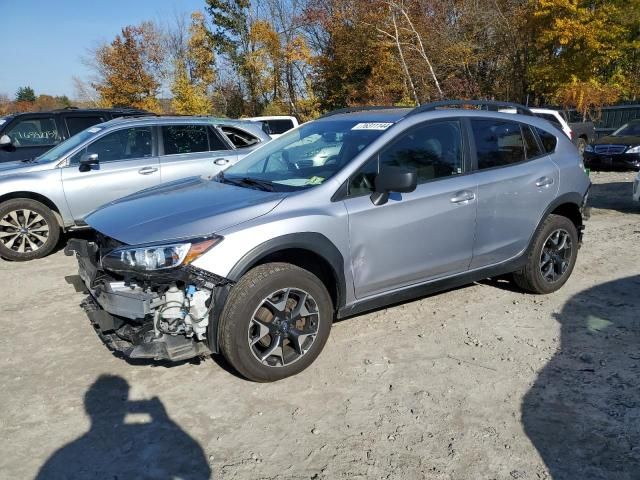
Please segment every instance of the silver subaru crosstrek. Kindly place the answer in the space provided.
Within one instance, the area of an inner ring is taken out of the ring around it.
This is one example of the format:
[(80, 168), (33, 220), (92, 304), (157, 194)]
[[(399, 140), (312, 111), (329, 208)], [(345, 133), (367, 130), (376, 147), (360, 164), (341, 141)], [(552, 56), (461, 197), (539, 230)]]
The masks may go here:
[[(581, 240), (586, 198), (590, 184), (577, 149), (563, 133), (519, 105), (517, 115), (492, 111), (513, 104), (452, 101), (426, 105), (413, 109), (355, 109), (335, 112), (294, 129), (252, 153), (213, 179), (193, 178), (141, 192), (112, 203), (89, 215), (85, 221), (99, 233), (96, 241), (73, 240), (65, 251), (78, 257), (80, 278), (77, 287), (91, 293), (83, 304), (98, 333), (117, 354), (137, 358), (181, 360), (212, 352), (221, 353), (243, 376), (256, 381), (272, 381), (298, 373), (310, 365), (326, 343), (333, 320), (480, 279), (509, 274), (524, 291), (547, 294), (563, 286), (573, 270)], [(337, 143), (341, 147), (319, 163), (311, 153)], [(455, 108), (469, 104), (482, 107), (474, 109)]]
[(233, 164), (270, 138), (256, 123), (201, 117), (163, 117), (147, 116), (115, 119), (89, 128), (73, 136), (32, 161), (8, 162), (0, 165), (0, 257), (16, 261), (40, 258), (51, 252), (57, 244), (61, 231), (85, 226), (84, 217), (90, 212), (105, 203), (141, 190), (183, 178), (200, 175), (211, 177)]

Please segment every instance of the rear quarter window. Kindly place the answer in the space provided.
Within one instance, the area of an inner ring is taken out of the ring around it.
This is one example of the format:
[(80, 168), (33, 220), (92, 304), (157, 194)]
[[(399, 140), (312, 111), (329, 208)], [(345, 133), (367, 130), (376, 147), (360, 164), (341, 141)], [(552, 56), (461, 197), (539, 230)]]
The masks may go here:
[(557, 145), (557, 140), (556, 136), (540, 128), (536, 128), (536, 131), (542, 143), (544, 149), (546, 153), (552, 153), (555, 149)]
[(219, 127), (236, 148), (240, 148), (252, 146), (258, 144), (260, 141), (260, 139), (250, 134), (243, 130), (237, 128), (226, 126)]

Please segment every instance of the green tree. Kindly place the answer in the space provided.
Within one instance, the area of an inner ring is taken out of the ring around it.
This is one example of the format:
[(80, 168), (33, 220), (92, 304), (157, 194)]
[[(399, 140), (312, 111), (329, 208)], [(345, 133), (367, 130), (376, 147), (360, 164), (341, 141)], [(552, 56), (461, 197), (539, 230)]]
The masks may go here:
[(28, 86), (24, 86), (26, 87), (21, 87), (17, 90), (15, 98), (15, 102), (36, 102), (36, 96), (34, 90)]

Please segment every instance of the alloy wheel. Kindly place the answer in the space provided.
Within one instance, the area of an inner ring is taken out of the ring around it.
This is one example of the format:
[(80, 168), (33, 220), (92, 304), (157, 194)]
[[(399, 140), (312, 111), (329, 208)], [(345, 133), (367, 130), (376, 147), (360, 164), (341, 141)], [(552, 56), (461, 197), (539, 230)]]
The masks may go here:
[(571, 237), (569, 233), (563, 229), (557, 229), (550, 234), (544, 242), (540, 258), (539, 266), (543, 279), (549, 283), (554, 283), (561, 279), (568, 269), (571, 261), (573, 248)]
[(49, 237), (50, 229), (48, 224), (41, 214), (29, 209), (17, 209), (9, 212), (0, 219), (0, 241), (6, 248), (19, 253), (25, 253), (34, 252), (40, 249), (47, 241)]
[(261, 301), (258, 307), (254, 312), (249, 324), (247, 337), (250, 349), (255, 358), (264, 365), (272, 367), (282, 367), (287, 366), (301, 359), (311, 348), (317, 336), (320, 319), (319, 309), (316, 301), (309, 293), (303, 290), (294, 288), (286, 288), (272, 293)]

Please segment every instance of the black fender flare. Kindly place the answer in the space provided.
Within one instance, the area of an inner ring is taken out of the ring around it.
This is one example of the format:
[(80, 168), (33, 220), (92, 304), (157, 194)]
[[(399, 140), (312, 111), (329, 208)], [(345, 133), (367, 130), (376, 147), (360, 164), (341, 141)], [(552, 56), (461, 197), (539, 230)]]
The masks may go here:
[(247, 252), (234, 266), (226, 277), (230, 283), (217, 287), (214, 292), (214, 306), (211, 313), (208, 337), (209, 348), (215, 353), (219, 352), (218, 343), (218, 323), (228, 296), (231, 289), (251, 267), (267, 256), (280, 251), (290, 249), (304, 249), (319, 255), (328, 263), (336, 280), (337, 300), (334, 307), (336, 311), (343, 307), (346, 301), (346, 281), (344, 271), (344, 258), (336, 246), (324, 235), (314, 232), (302, 232), (298, 233), (288, 234), (270, 239)]

